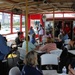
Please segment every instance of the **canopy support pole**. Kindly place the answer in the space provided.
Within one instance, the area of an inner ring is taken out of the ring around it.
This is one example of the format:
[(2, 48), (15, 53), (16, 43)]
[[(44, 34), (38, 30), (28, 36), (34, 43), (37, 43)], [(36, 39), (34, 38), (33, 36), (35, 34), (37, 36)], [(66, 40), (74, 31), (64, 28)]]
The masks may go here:
[(25, 24), (25, 31), (26, 43), (26, 53), (28, 53), (28, 0), (26, 0), (26, 10), (25, 17), (26, 15)]

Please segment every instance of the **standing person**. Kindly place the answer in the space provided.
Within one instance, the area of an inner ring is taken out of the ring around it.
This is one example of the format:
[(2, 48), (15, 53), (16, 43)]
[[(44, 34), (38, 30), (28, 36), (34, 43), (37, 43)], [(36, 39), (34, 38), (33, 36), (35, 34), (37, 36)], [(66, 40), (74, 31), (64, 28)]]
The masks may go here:
[(30, 41), (31, 41), (33, 34), (35, 34), (33, 27), (31, 26), (29, 31)]
[(43, 75), (41, 71), (38, 69), (37, 64), (38, 64), (37, 61), (37, 53), (34, 51), (30, 51), (30, 53), (29, 51), (25, 57), (25, 65), (24, 65), (22, 70), (21, 75)]
[(64, 30), (65, 33), (68, 34), (68, 35), (70, 39), (71, 32), (70, 34), (71, 30), (68, 24), (66, 24)]
[(48, 32), (52, 31), (52, 27), (49, 23), (48, 26), (47, 30)]
[(35, 33), (33, 27), (31, 25), (29, 32), (30, 35), (33, 35)]
[[(5, 70), (3, 62), (2, 62), (5, 56), (10, 52), (11, 48), (9, 46), (8, 47), (5, 39), (0, 33), (0, 75), (5, 75), (4, 72), (5, 74)], [(1, 23), (0, 25), (0, 31), (1, 29)], [(7, 70), (7, 69), (6, 68), (6, 70)]]
[(44, 33), (44, 31), (42, 25), (40, 25), (38, 29), (39, 35), (39, 42), (42, 42), (42, 37)]
[(18, 35), (15, 40), (16, 44), (18, 47), (22, 47), (22, 44), (24, 39), (23, 32), (18, 32), (17, 35)]

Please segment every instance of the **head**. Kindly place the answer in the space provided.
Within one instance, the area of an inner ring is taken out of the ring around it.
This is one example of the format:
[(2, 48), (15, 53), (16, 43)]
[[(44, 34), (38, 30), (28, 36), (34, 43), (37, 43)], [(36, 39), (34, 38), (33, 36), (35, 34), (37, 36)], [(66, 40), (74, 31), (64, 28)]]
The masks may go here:
[(68, 27), (68, 24), (66, 24), (66, 27)]
[(27, 53), (25, 57), (24, 63), (26, 64), (24, 65), (36, 66), (38, 64), (37, 61), (37, 53), (35, 51), (31, 51)]
[(47, 38), (47, 43), (53, 43), (54, 42), (52, 38), (48, 37)]
[[(28, 35), (28, 41), (30, 41), (30, 37)], [(26, 41), (26, 36), (25, 39)]]
[(32, 25), (30, 28), (31, 29), (33, 29)]
[(40, 26), (41, 27), (42, 27), (41, 23)]
[(24, 33), (19, 31), (17, 34), (18, 36)]
[(19, 38), (24, 39), (24, 37), (23, 32), (19, 32), (17, 33), (18, 37), (21, 37)]

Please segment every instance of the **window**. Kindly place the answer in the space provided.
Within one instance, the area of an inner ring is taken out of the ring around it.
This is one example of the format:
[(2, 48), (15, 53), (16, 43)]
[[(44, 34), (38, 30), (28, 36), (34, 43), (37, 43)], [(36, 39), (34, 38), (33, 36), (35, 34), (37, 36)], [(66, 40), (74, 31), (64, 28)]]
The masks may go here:
[(11, 29), (10, 31), (10, 14), (6, 13), (1, 13), (0, 11), (0, 21), (2, 26), (1, 27), (1, 34), (6, 34), (10, 33)]
[(13, 15), (13, 32), (21, 31), (20, 30), (20, 15)]
[(54, 17), (57, 18), (63, 18), (63, 14), (61, 13), (62, 14), (58, 13), (60, 14), (54, 14)]
[(25, 16), (22, 16), (22, 31), (25, 31)]
[(64, 13), (64, 17), (68, 17), (72, 18), (75, 17), (75, 13)]

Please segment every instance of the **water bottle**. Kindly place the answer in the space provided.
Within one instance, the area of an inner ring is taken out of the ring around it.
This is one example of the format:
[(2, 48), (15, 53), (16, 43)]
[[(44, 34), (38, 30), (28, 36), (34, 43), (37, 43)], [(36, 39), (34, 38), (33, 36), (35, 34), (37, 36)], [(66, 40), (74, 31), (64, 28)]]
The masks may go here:
[(66, 71), (67, 72), (65, 65), (62, 69), (62, 75), (66, 75)]

